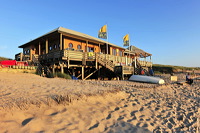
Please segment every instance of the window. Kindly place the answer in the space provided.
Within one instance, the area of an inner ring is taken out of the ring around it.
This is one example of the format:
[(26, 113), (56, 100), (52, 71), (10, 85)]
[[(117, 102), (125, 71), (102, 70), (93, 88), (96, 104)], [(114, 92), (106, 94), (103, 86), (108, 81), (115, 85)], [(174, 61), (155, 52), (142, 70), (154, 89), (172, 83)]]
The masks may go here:
[(73, 44), (71, 43), (69, 43), (69, 48), (73, 48)]
[(116, 50), (117, 49), (113, 49), (112, 53), (113, 51), (113, 55), (117, 55)]
[(119, 56), (122, 56), (122, 51), (119, 50)]
[(92, 47), (88, 47), (88, 51), (86, 52), (94, 52), (94, 48)]
[(29, 48), (27, 51), (27, 54), (31, 53), (30, 52)]
[(52, 50), (52, 46), (50, 46), (49, 48), (50, 52)]
[(56, 43), (55, 45), (54, 43), (54, 49), (58, 48), (57, 47)]
[(79, 45), (81, 44), (77, 45), (77, 49), (81, 50), (79, 49), (81, 49), (81, 45)]
[(60, 48), (60, 44), (58, 44), (58, 48)]
[(25, 49), (24, 52), (25, 55), (27, 53)]

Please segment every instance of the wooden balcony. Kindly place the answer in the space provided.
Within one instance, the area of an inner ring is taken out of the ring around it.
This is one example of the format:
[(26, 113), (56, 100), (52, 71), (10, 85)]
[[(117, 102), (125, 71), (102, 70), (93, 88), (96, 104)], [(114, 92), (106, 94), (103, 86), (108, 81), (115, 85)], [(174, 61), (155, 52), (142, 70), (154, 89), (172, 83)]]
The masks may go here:
[[(51, 53), (40, 55), (38, 57), (39, 61), (43, 61), (62, 60), (82, 61), (94, 61), (98, 58), (96, 57), (99, 56), (103, 59), (111, 61), (114, 65), (115, 66), (133, 66), (132, 62), (135, 60), (131, 58), (128, 58), (126, 55), (125, 57), (121, 56), (117, 56), (105, 54), (90, 52), (73, 51), (71, 50), (60, 50), (62, 51), (49, 52)], [(144, 67), (150, 67), (152, 66), (152, 62), (144, 61), (139, 61), (141, 60), (137, 61)]]

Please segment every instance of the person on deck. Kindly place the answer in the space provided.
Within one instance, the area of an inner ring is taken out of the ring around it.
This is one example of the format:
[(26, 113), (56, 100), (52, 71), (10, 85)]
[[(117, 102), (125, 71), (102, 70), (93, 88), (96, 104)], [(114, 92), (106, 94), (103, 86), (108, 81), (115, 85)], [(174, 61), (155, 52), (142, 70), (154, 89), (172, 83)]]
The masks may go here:
[(193, 82), (193, 79), (191, 77), (189, 72), (186, 76), (186, 82), (190, 84), (190, 86)]

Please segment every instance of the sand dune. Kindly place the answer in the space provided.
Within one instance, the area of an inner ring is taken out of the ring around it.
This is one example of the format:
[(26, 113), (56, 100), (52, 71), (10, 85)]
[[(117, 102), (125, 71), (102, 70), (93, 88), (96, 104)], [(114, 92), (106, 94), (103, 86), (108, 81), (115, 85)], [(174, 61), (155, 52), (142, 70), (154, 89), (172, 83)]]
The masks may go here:
[(45, 78), (30, 74), (14, 73), (0, 73), (0, 132), (10, 132), (8, 133), (19, 132), (23, 133), (30, 132), (41, 132), (72, 133), (89, 132), (93, 133), (102, 132), (110, 133), (133, 132), (140, 133), (147, 132), (179, 132), (183, 131), (188, 132), (196, 132), (199, 125), (200, 107), (200, 83), (198, 80), (192, 85), (183, 86), (175, 84), (162, 85), (148, 84), (125, 81), (82, 81), (66, 80), (57, 78), (51, 79)]

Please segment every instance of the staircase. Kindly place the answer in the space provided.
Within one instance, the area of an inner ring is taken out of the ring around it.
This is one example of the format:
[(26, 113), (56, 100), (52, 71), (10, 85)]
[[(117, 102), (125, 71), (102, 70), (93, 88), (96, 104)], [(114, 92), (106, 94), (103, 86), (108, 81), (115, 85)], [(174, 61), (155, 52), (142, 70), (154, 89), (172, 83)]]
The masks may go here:
[(105, 67), (111, 71), (114, 72), (114, 68), (115, 66), (112, 61), (108, 60), (104, 58), (102, 57), (104, 56), (97, 55), (97, 59), (96, 57), (98, 63)]
[[(151, 74), (147, 71), (149, 70), (144, 69), (141, 64), (137, 61), (136, 62), (136, 68), (133, 69), (135, 69), (135, 73), (133, 74), (137, 75), (141, 75), (141, 71), (143, 70), (145, 75), (149, 75)], [(134, 61), (133, 63), (135, 63)]]
[[(134, 69), (134, 74), (136, 75), (140, 75), (141, 73), (142, 67), (140, 63), (136, 60), (136, 67)], [(135, 60), (133, 63), (135, 64)]]
[(37, 60), (39, 59), (34, 56), (36, 55), (32, 55), (32, 60), (35, 66), (37, 66), (37, 71), (40, 76), (44, 76), (45, 73), (46, 75), (46, 77), (51, 77), (52, 74), (51, 73), (50, 69), (46, 66), (41, 65), (39, 61)]

